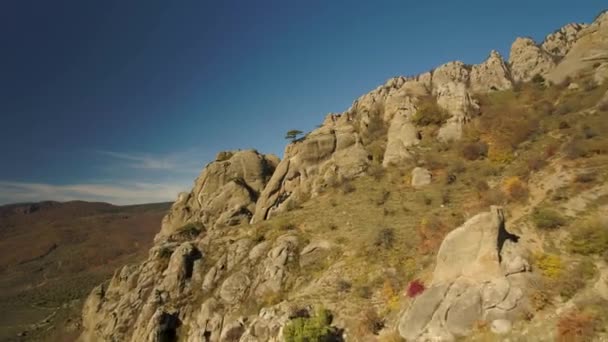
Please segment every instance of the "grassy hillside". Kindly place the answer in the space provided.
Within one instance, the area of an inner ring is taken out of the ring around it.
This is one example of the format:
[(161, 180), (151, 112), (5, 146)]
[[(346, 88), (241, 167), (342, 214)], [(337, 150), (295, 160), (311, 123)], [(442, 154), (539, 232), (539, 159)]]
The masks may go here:
[[(166, 203), (126, 206), (115, 206), (105, 203), (94, 203), (75, 201), (66, 203), (50, 202), (0, 206), (0, 293), (0, 340), (18, 340), (17, 335), (24, 331), (29, 331), (23, 339), (36, 339), (40, 338), (62, 340), (64, 336), (54, 336), (54, 325), (61, 326), (68, 320), (76, 327), (74, 318), (78, 317), (82, 298), (96, 285), (111, 276), (114, 270), (123, 264), (140, 260), (145, 256), (159, 227), (162, 217), (171, 204)], [(37, 329), (31, 325), (41, 323)]]
[[(288, 291), (271, 295), (243, 305), (241, 314), (250, 314), (263, 307), (287, 300), (296, 307), (321, 306), (339, 314), (337, 326), (346, 327), (358, 336), (380, 335), (382, 341), (399, 341), (394, 330), (399, 313), (430, 280), (438, 247), (446, 234), (477, 213), (487, 210), (490, 205), (503, 205), (506, 209), (508, 230), (522, 237), (537, 277), (529, 299), (533, 308), (522, 325), (513, 327), (512, 338), (546, 338), (548, 330), (563, 340), (584, 340), (594, 336), (606, 336), (607, 300), (590, 294), (590, 289), (608, 285), (608, 185), (608, 105), (600, 102), (608, 87), (591, 84), (587, 75), (583, 74), (578, 78), (559, 85), (548, 85), (542, 80), (520, 85), (515, 89), (477, 96), (481, 112), (468, 124), (463, 141), (449, 144), (439, 143), (435, 137), (438, 127), (432, 122), (419, 122), (423, 141), (412, 150), (414, 157), (409, 162), (384, 169), (378, 165), (371, 166), (367, 175), (350, 181), (336, 182), (319, 196), (267, 221), (224, 232), (226, 240), (249, 236), (257, 241), (272, 240), (288, 232), (299, 236), (305, 243), (322, 241), (325, 247), (292, 263), (294, 277)], [(416, 166), (426, 167), (433, 175), (431, 184), (421, 188), (410, 187), (411, 171)], [(492, 339), (486, 322), (480, 322), (473, 339), (483, 340)], [(208, 263), (213, 264), (215, 256), (210, 251)], [(574, 82), (580, 87), (567, 87)]]

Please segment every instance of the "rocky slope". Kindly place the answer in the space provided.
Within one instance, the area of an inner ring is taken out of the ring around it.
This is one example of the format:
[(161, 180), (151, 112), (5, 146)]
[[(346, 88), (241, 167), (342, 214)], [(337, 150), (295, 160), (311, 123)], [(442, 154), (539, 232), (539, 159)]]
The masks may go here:
[[(316, 320), (313, 307), (324, 305), (334, 314), (322, 333), (328, 338), (354, 340), (394, 339), (448, 341), (461, 337), (483, 337), (485, 325), (494, 339), (509, 333), (520, 339), (551, 340), (554, 334), (535, 335), (577, 305), (571, 297), (540, 307), (538, 297), (551, 291), (535, 291), (541, 279), (550, 278), (557, 267), (546, 241), (564, 241), (572, 232), (544, 232), (529, 228), (530, 220), (542, 228), (547, 218), (537, 213), (554, 195), (593, 169), (594, 176), (585, 184), (594, 195), (578, 199), (579, 209), (555, 227), (588, 215), (606, 215), (602, 183), (606, 174), (606, 119), (608, 104), (605, 81), (607, 65), (608, 14), (603, 13), (590, 25), (568, 24), (538, 44), (528, 38), (515, 39), (507, 63), (495, 50), (478, 66), (453, 61), (415, 77), (396, 77), (356, 100), (346, 112), (328, 115), (320, 127), (287, 146), (283, 160), (251, 151), (223, 152), (203, 170), (190, 193), (181, 194), (166, 217), (145, 262), (118, 270), (110, 282), (98, 286), (90, 295), (83, 310), (83, 341), (264, 341), (293, 340), (295, 325)], [(594, 258), (599, 275), (597, 289), (578, 284), (582, 298), (605, 298), (605, 262)], [(383, 312), (382, 318), (357, 318), (365, 308)], [(512, 118), (492, 114), (509, 110)], [(406, 297), (399, 294), (409, 281)], [(543, 150), (549, 162), (538, 156)], [(517, 168), (527, 166), (525, 175)], [(390, 224), (400, 229), (379, 227)], [(568, 161), (584, 156), (584, 161)]]

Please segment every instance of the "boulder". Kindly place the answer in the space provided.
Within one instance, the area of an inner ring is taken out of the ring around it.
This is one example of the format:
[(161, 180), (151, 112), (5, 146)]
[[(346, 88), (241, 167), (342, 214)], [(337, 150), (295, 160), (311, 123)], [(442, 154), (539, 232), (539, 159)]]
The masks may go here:
[(240, 271), (233, 274), (226, 279), (223, 283), (221, 287), (219, 293), (221, 299), (230, 304), (234, 304), (237, 303), (246, 295), (246, 291), (251, 284), (251, 280), (244, 271)]
[(512, 327), (512, 323), (508, 320), (503, 319), (500, 319), (492, 321), (490, 328), (493, 333), (499, 335), (503, 335), (507, 334), (511, 331)]
[(432, 175), (429, 170), (419, 167), (417, 167), (412, 170), (411, 177), (411, 185), (414, 187), (421, 187), (430, 184), (431, 182)]
[[(410, 307), (401, 318), (399, 324), (399, 331), (402, 337), (408, 340), (452, 341), (457, 337), (465, 337), (472, 331), (475, 321), (483, 320), (516, 319), (524, 308), (523, 294), (527, 283), (525, 277), (516, 277), (525, 273), (505, 274), (501, 265), (503, 239), (508, 238), (517, 240), (514, 236), (506, 231), (504, 218), (501, 207), (492, 207), (490, 212), (478, 214), (448, 234), (440, 246), (432, 281), (429, 288), (415, 299)], [(510, 253), (515, 253), (516, 248), (510, 247)]]

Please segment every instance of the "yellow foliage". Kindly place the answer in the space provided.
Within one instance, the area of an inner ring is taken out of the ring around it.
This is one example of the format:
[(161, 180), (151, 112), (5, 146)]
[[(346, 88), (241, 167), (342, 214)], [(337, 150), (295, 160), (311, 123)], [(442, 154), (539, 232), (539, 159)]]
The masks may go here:
[(536, 254), (535, 257), (535, 264), (541, 271), (544, 276), (551, 279), (555, 279), (559, 278), (562, 272), (563, 268), (561, 259), (558, 255), (550, 254)]
[(490, 145), (488, 152), (488, 159), (493, 162), (499, 164), (506, 164), (512, 162), (514, 158), (514, 156), (512, 152), (512, 148), (508, 147), (503, 147), (496, 145)]
[(521, 200), (526, 198), (528, 194), (528, 189), (526, 184), (517, 176), (513, 176), (508, 178), (504, 180), (502, 187), (503, 192), (510, 198), (508, 199), (517, 200)]

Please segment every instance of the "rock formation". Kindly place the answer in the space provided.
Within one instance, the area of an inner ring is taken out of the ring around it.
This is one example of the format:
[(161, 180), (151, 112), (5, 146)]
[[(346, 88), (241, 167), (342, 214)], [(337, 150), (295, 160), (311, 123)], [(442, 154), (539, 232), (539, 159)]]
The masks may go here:
[(200, 224), (202, 229), (211, 229), (221, 226), (227, 226), (249, 221), (254, 214), (256, 201), (273, 173), (278, 163), (278, 157), (263, 155), (251, 150), (232, 152), (220, 152), (215, 161), (206, 166), (196, 181), (191, 193), (181, 193), (169, 212), (163, 220), (161, 230), (155, 239), (157, 241), (167, 238), (189, 223)]
[[(289, 319), (289, 302), (273, 302), (244, 313), (249, 302), (289, 290), (297, 280), (292, 271), (325, 255), (332, 247), (330, 242), (308, 241), (288, 232), (271, 239), (260, 239), (231, 230), (230, 226), (264, 221), (323, 193), (327, 188), (364, 174), (372, 164), (376, 167), (398, 165), (413, 158), (412, 150), (423, 138), (450, 142), (461, 138), (464, 126), (479, 113), (479, 105), (475, 97), (486, 92), (506, 90), (539, 74), (554, 82), (571, 76), (596, 63), (595, 76), (602, 81), (606, 79), (608, 60), (600, 53), (607, 51), (608, 15), (602, 14), (592, 25), (569, 25), (552, 34), (540, 45), (528, 38), (519, 38), (513, 43), (508, 64), (493, 50), (486, 61), (475, 66), (451, 61), (416, 77), (396, 77), (359, 98), (343, 113), (329, 114), (318, 128), (287, 146), (282, 160), (251, 150), (221, 153), (199, 175), (191, 192), (181, 194), (165, 218), (147, 260), (136, 266), (127, 266), (117, 272), (109, 283), (97, 287), (88, 298), (83, 309), (83, 341), (171, 341), (176, 338), (188, 341), (272, 341), (280, 339), (282, 327)], [(527, 304), (524, 299), (529, 267), (515, 236), (507, 232), (502, 208), (494, 207), (491, 211), (477, 215), (447, 235), (440, 248), (430, 288), (418, 297), (399, 321), (399, 333), (408, 340), (448, 341), (469, 334), (474, 322), (480, 319), (488, 320), (496, 334), (504, 334)], [(414, 118), (430, 100), (449, 117), (424, 137)], [(421, 187), (431, 182), (431, 172), (418, 167), (412, 174), (412, 186)], [(599, 45), (601, 52), (590, 48)]]
[(515, 319), (525, 305), (524, 295), (526, 279), (526, 274), (529, 270), (528, 264), (517, 249), (517, 242), (503, 239), (513, 236), (506, 231), (502, 208), (494, 206), (490, 212), (479, 214), (447, 235), (440, 247), (432, 282), (430, 288), (417, 298), (401, 319), (399, 326), (400, 335), (410, 341), (450, 341), (468, 335), (474, 327), (474, 323), (480, 320), (492, 322), (497, 321), (496, 326), (504, 327), (504, 320)]

